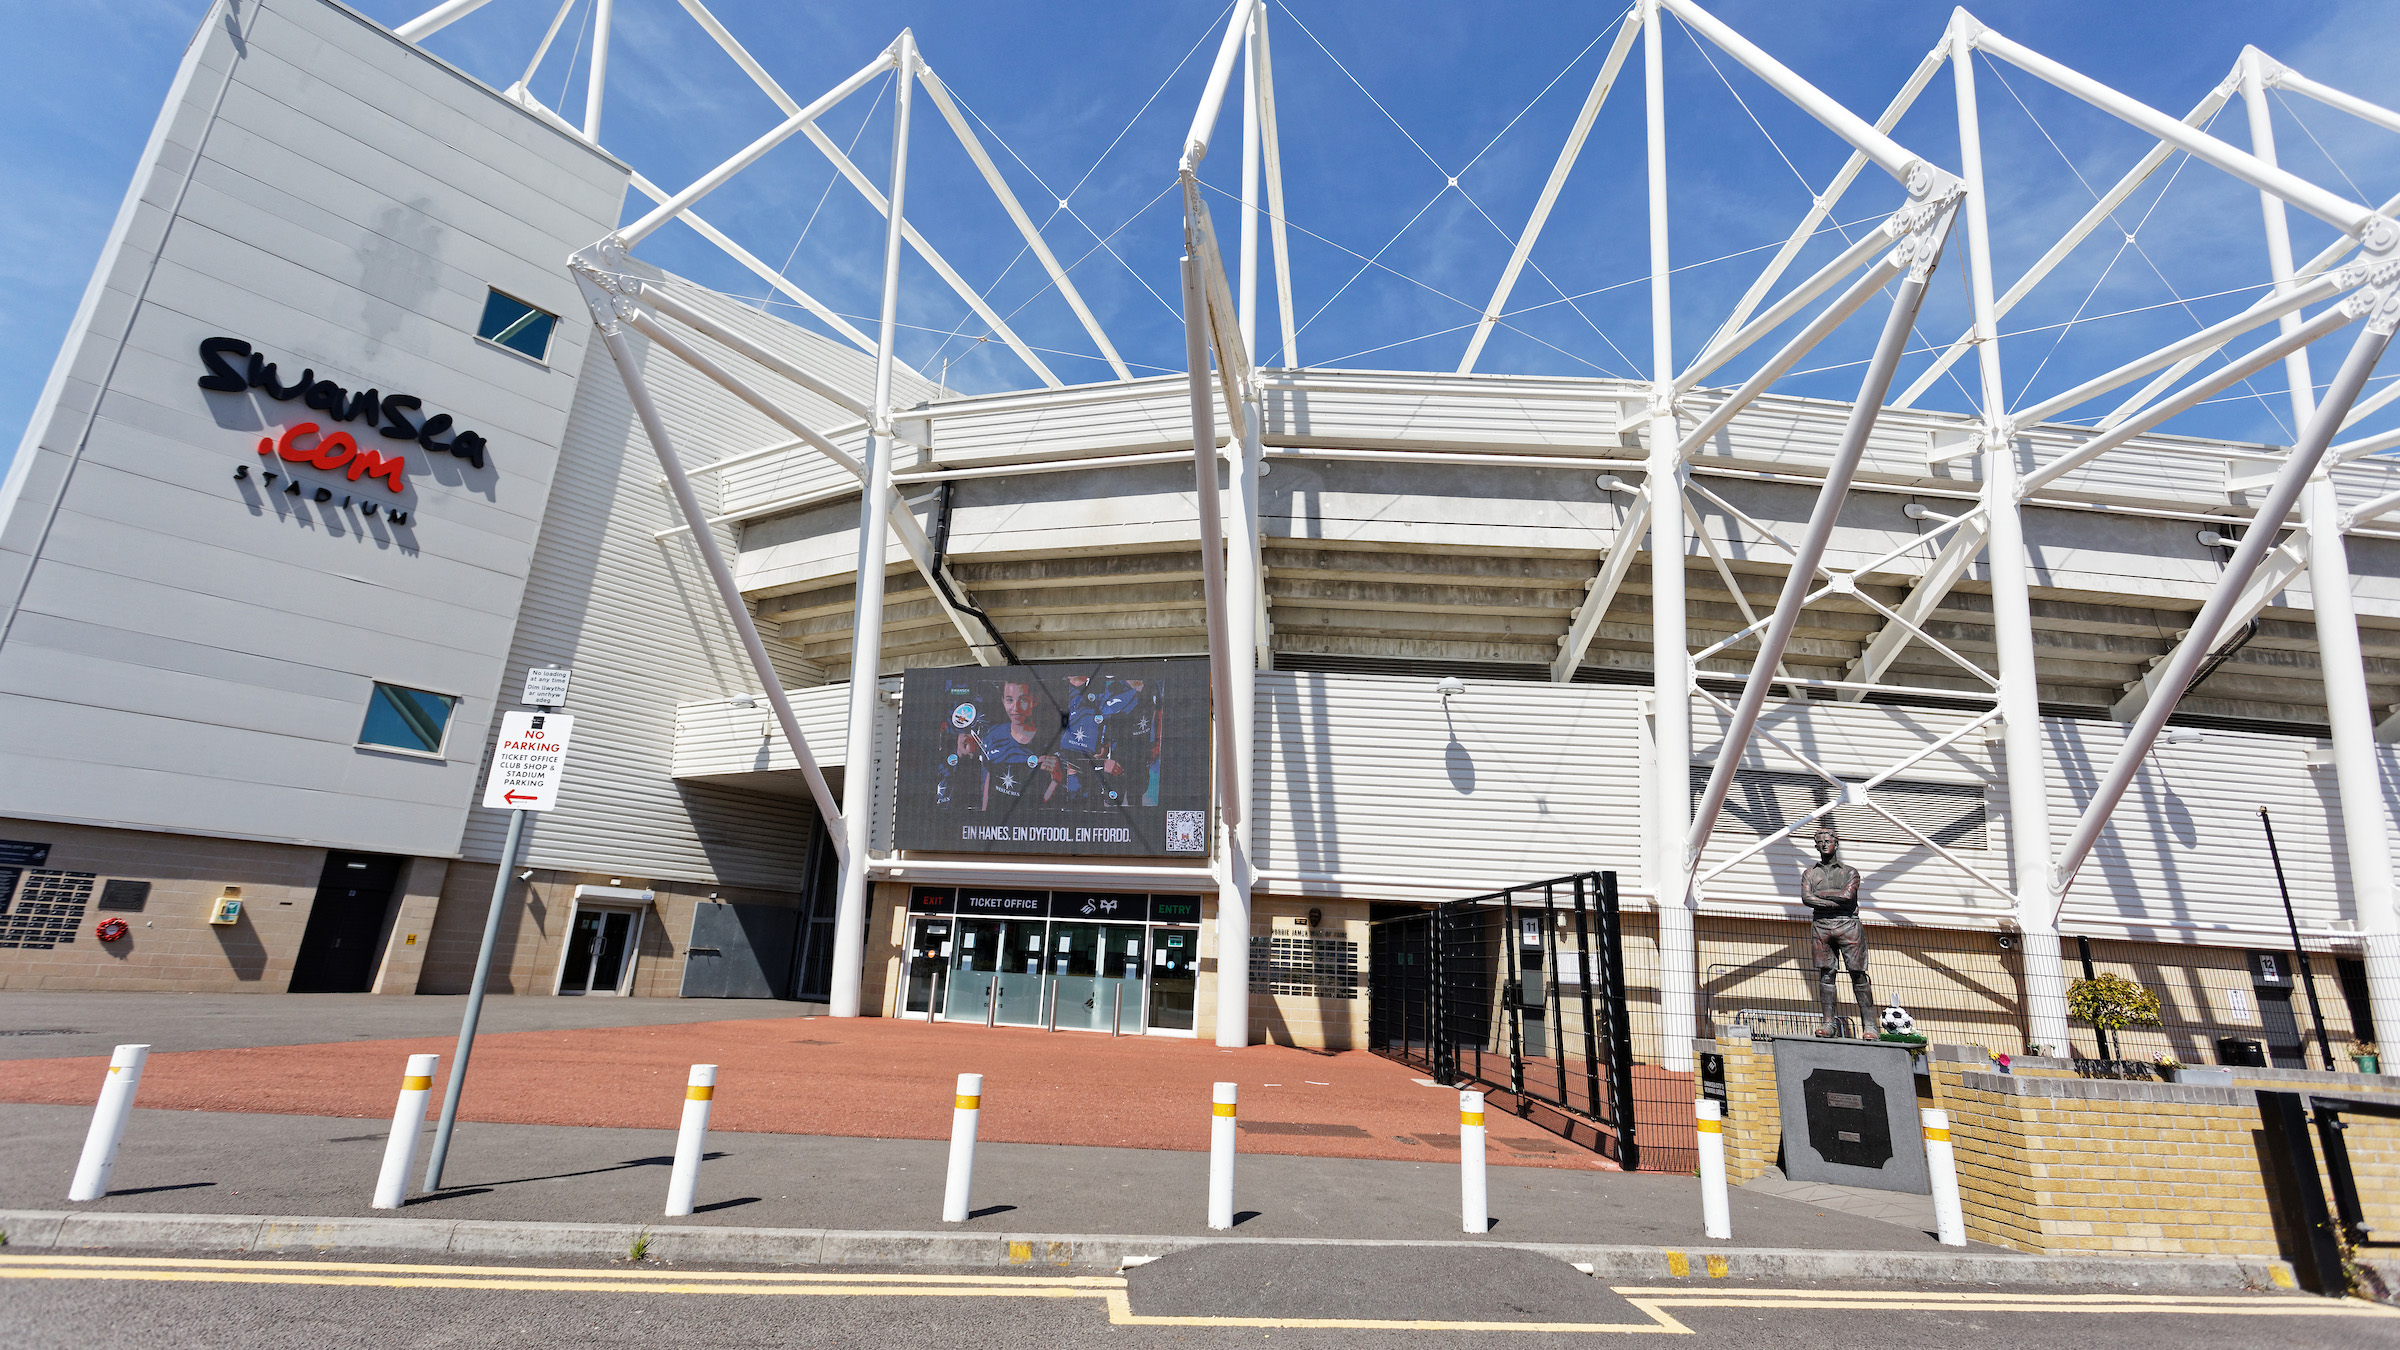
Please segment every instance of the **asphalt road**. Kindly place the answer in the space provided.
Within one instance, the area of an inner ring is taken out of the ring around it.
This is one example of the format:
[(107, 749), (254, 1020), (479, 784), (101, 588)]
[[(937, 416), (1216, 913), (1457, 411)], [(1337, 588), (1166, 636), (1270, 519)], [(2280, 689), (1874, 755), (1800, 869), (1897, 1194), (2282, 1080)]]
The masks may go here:
[(1552, 1260), (1519, 1251), (1424, 1254), (1351, 1247), (1210, 1249), (1171, 1256), (1116, 1277), (839, 1270), (700, 1270), (650, 1264), (584, 1266), (245, 1260), (0, 1254), (0, 1343), (16, 1347), (218, 1347), (657, 1346), (875, 1345), (895, 1350), (1083, 1346), (1546, 1346), (1630, 1333), (1761, 1347), (1921, 1350), (2111, 1346), (2113, 1350), (2183, 1350), (2196, 1343), (2309, 1347), (2400, 1345), (2400, 1309), (2293, 1294), (2149, 1295), (2123, 1290), (1854, 1287), (1836, 1290), (1700, 1281), (1659, 1288), (1604, 1284)]

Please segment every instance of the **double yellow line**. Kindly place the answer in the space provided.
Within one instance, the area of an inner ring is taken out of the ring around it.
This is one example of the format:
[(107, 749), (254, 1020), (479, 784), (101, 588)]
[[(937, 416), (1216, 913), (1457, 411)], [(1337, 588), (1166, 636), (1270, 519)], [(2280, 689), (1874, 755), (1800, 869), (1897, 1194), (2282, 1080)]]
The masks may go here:
[(1125, 1278), (1112, 1276), (945, 1275), (599, 1269), (188, 1258), (132, 1258), (54, 1255), (0, 1255), (0, 1279), (72, 1280), (383, 1288), (900, 1298), (999, 1298), (1092, 1301), (1104, 1305), (1111, 1325), (1222, 1328), (1668, 1334), (1695, 1334), (1668, 1310), (1697, 1308), (1847, 1311), (2366, 1317), (2400, 1317), (2400, 1310), (2362, 1302), (2242, 1295), (2033, 1294), (1842, 1291), (1628, 1286), (1610, 1289), (1649, 1320), (1623, 1323), (1179, 1316), (1149, 1316), (1132, 1312)]

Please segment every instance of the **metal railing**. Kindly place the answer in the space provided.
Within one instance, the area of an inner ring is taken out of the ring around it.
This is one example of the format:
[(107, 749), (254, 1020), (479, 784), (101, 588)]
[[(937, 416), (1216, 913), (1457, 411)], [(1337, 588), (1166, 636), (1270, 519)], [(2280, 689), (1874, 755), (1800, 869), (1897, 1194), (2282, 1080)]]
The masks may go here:
[(1376, 921), (1370, 928), (1370, 1049), (1422, 1069), (1443, 1085), (1476, 1085), (1503, 1098), (1493, 1105), (1528, 1118), (1633, 1170), (1642, 1160), (1615, 873), (1591, 872), (1534, 882), (1441, 905), (1421, 913)]

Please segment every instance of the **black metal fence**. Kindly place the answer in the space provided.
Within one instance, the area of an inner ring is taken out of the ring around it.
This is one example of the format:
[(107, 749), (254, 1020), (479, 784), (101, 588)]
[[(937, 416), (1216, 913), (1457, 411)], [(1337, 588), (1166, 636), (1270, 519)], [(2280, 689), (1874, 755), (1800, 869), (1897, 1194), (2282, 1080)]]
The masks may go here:
[(1615, 873), (1592, 872), (1534, 882), (1370, 925), (1370, 1049), (1420, 1068), (1444, 1085), (1481, 1087), (1494, 1103), (1634, 1169), (1645, 1161), (1644, 1115), (1638, 1107)]

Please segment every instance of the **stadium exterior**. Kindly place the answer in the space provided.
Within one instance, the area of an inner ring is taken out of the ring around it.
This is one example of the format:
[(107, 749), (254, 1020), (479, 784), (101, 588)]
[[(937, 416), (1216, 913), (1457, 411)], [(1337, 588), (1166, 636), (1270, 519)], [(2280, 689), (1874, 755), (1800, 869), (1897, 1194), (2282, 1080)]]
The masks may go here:
[[(571, 667), (574, 751), (560, 805), (530, 822), (492, 987), (523, 992), (797, 996), (843, 1015), (927, 1015), (922, 959), (994, 894), (1055, 930), (1068, 893), (1122, 901), (1134, 1030), (1346, 1048), (1364, 1041), (1366, 924), (1382, 912), (1588, 869), (1619, 874), (1639, 1023), (1669, 1068), (1735, 1009), (1805, 1005), (1799, 839), (1831, 817), (1866, 875), (1879, 975), (1931, 1029), (2005, 1050), (2070, 1043), (2062, 973), (2081, 959), (2135, 973), (2178, 1008), (2185, 1059), (2209, 1059), (2208, 1034), (2263, 1036), (2288, 935), (2258, 826), (2266, 806), (2336, 1037), (2400, 1025), (2400, 938), (2391, 880), (2400, 711), (2400, 469), (2337, 434), (2400, 311), (2391, 220), (2068, 72), (1960, 15), (1920, 73), (1960, 82), (1964, 146), (1904, 149), (1683, 0), (1634, 7), (1552, 186), (1623, 64), (1654, 55), (1666, 11), (1844, 138), (1896, 205), (1888, 227), (1771, 302), (1766, 282), (1700, 359), (1645, 381), (1512, 376), (1457, 373), (1254, 367), (1259, 281), (1271, 266), (1293, 346), (1278, 216), (1242, 211), (1230, 268), (1195, 184), (1224, 102), (1244, 126), (1245, 200), (1279, 203), (1265, 17), (1238, 5), (1183, 155), (1190, 375), (1065, 386), (1026, 350), (1043, 388), (965, 397), (900, 367), (891, 350), (902, 230), (889, 231), (882, 331), (826, 338), (643, 263), (651, 230), (705, 226), (695, 206), (745, 159), (676, 194), (655, 191), (579, 126), (515, 88), (492, 91), (414, 45), (478, 6), (458, 0), (393, 33), (328, 0), (218, 6), (195, 37), (0, 501), (0, 827), (12, 905), (0, 919), (0, 988), (462, 991), (470, 978), (507, 821), (478, 804), (498, 718), (527, 668)], [(2279, 288), (2246, 315), (2011, 419), (1913, 409), (1878, 358), (1854, 403), (1773, 394), (1772, 380), (1853, 312), (1896, 354), (1931, 266), (1966, 267), (1982, 337), (1953, 352), (1999, 387), (1969, 55), (1978, 50), (2055, 82), (2187, 155), (2343, 229), (2331, 257), (2259, 260)], [(1005, 857), (896, 848), (904, 669), (1205, 656), (1217, 714), (1209, 848), (1201, 857)], [(2155, 433), (2212, 375), (2093, 429), (2049, 417), (2197, 362), (2232, 341), (2243, 372), (2296, 360), (2298, 448)], [(704, 25), (790, 114), (757, 153), (886, 69), (927, 128), (949, 103), (907, 34), (818, 105), (792, 99), (711, 19)], [(2220, 105), (2274, 84), (2400, 129), (2400, 119), (2248, 53), (2212, 97)], [(1705, 380), (1770, 333), (1781, 350), (1737, 390)], [(369, 408), (348, 455), (327, 447), (364, 387), (417, 400)], [(374, 729), (386, 709), (440, 714), (414, 748)], [(1654, 139), (1652, 235), (1664, 308), (1664, 142)], [(534, 350), (492, 315), (560, 316)], [(2315, 405), (2308, 356), (2344, 371)], [(904, 150), (877, 182), (906, 208)], [(664, 204), (623, 224), (629, 186)], [(362, 477), (371, 448), (406, 464)]]

